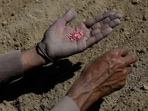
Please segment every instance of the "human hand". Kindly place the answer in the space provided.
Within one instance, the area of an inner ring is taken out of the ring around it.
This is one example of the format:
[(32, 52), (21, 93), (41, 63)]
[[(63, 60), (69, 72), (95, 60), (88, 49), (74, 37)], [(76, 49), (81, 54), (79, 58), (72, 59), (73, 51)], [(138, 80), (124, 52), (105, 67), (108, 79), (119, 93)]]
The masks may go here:
[[(40, 44), (41, 44), (41, 48), (40, 48), (45, 55), (54, 60), (54, 59), (58, 59), (60, 58), (69, 56), (73, 54), (78, 53), (85, 50), (85, 49), (94, 44), (111, 33), (113, 27), (117, 26), (120, 22), (121, 15), (117, 13), (113, 12), (107, 12), (103, 14), (97, 16), (93, 18), (89, 19), (84, 22), (79, 23), (79, 24), (72, 27), (72, 26), (67, 25), (71, 20), (75, 18), (76, 14), (75, 10), (72, 8), (71, 8), (60, 18), (53, 23), (46, 31), (43, 39)], [(84, 32), (84, 36), (80, 39), (76, 41), (71, 41), (69, 38), (69, 34), (70, 34), (76, 31), (82, 31)]]
[(131, 72), (132, 68), (131, 69), (130, 64), (134, 63), (137, 59), (138, 58), (134, 55), (129, 55), (128, 53), (128, 49), (125, 47), (118, 47), (120, 48), (113, 49), (107, 52), (93, 61), (89, 64), (86, 67), (83, 71), (81, 76), (80, 77), (74, 84), (68, 92), (67, 95), (73, 99), (76, 103), (80, 109), (81, 111), (85, 111), (95, 102), (100, 98), (109, 94), (116, 90), (121, 88), (125, 85), (126, 79), (127, 74)]

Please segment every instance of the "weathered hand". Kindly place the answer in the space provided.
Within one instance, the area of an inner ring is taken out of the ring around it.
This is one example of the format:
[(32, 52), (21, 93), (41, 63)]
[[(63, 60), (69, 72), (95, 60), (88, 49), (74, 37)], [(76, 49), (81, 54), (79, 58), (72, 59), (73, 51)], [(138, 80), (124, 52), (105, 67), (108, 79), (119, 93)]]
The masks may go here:
[(70, 97), (74, 100), (79, 107), (81, 111), (85, 111), (91, 105), (99, 99), (99, 98), (109, 94), (116, 90), (121, 88), (125, 85), (126, 79), (127, 74), (131, 72), (132, 68), (131, 69), (130, 64), (134, 63), (137, 59), (138, 58), (134, 55), (128, 55), (128, 49), (125, 47), (120, 47), (115, 49), (114, 49), (107, 52), (103, 55), (99, 57), (86, 66), (87, 67), (83, 70), (82, 74), (78, 80), (76, 81), (67, 94)]
[[(53, 59), (55, 59), (69, 56), (73, 54), (78, 53), (84, 50), (90, 46), (96, 43), (103, 38), (110, 34), (112, 30), (112, 28), (116, 26), (120, 23), (120, 19), (121, 15), (113, 12), (107, 12), (103, 14), (97, 16), (93, 18), (89, 19), (84, 22), (80, 23), (77, 25), (72, 27), (66, 24), (68, 23), (73, 19), (75, 18), (76, 14), (75, 10), (72, 8), (71, 8), (60, 18), (53, 23), (47, 30), (41, 43), (43, 43), (45, 46), (43, 50), (46, 55)], [(80, 31), (78, 30), (83, 30), (84, 34), (84, 36), (80, 39), (77, 41), (71, 41), (68, 36), (69, 36), (69, 34), (75, 31)]]

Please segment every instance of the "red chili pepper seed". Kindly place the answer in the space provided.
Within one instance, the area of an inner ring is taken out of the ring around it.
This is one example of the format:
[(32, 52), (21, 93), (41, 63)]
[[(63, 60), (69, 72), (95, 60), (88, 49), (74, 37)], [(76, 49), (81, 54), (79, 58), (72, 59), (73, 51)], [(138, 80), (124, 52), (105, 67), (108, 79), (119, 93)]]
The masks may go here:
[(81, 31), (75, 31), (69, 34), (69, 39), (72, 41), (77, 41), (83, 37), (84, 35), (84, 34), (83, 30), (79, 30)]

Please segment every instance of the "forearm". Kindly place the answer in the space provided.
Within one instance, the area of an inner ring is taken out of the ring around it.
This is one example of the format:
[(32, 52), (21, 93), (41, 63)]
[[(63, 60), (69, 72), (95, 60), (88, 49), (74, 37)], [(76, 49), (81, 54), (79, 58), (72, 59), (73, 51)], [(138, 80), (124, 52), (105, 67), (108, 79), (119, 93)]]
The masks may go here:
[(36, 48), (37, 47), (33, 47), (33, 48), (23, 51), (15, 51), (3, 54), (0, 55), (0, 86), (2, 86), (4, 84), (9, 83), (16, 80), (17, 79), (21, 78), (23, 77), (23, 73), (28, 70), (45, 64), (46, 63), (44, 59), (37, 53)]
[(29, 70), (30, 69), (40, 66), (44, 65), (46, 63), (44, 59), (39, 55), (36, 49), (36, 47), (34, 47), (32, 48), (21, 52), (21, 56), (23, 69), (24, 72)]

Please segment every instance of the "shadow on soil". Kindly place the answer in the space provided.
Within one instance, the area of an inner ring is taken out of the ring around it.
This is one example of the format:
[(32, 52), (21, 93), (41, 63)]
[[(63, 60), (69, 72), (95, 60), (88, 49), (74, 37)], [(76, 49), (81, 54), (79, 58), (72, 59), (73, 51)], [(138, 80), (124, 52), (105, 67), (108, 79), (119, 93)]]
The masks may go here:
[(53, 88), (56, 84), (63, 82), (68, 79), (73, 77), (74, 76), (74, 72), (80, 69), (81, 67), (81, 63), (73, 64), (67, 59), (65, 59), (56, 62), (50, 66), (44, 67), (40, 67), (36, 69), (26, 73), (23, 79), (12, 84), (6, 86), (2, 88), (1, 87), (0, 96), (0, 102), (2, 102), (4, 100), (10, 101), (15, 99), (23, 94), (31, 93), (32, 92), (38, 94), (43, 94), (41, 93), (46, 92)]
[[(81, 63), (78, 62), (77, 64), (72, 64), (68, 59), (64, 59), (56, 62), (52, 65), (45, 67), (40, 67), (31, 71), (26, 73), (23, 79), (12, 84), (6, 86), (2, 88), (1, 87), (0, 96), (0, 103), (4, 100), (10, 101), (15, 99), (20, 96), (24, 94), (30, 93), (32, 92), (37, 94), (41, 94), (48, 91), (53, 88), (56, 84), (63, 82), (68, 79), (73, 77), (74, 76), (74, 72), (79, 70), (80, 68), (81, 70)], [(87, 111), (98, 111), (100, 108), (100, 104), (101, 104), (103, 100), (101, 99), (100, 99), (90, 107)]]

